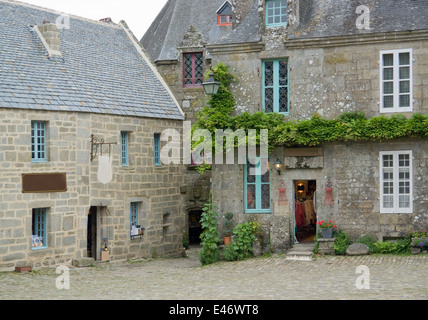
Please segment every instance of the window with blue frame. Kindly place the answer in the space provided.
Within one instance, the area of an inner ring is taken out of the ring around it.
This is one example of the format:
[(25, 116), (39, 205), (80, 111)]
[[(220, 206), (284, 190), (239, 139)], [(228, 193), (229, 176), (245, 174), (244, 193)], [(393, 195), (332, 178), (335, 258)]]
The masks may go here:
[(137, 202), (131, 202), (130, 207), (130, 213), (131, 229), (133, 225), (134, 226), (136, 227), (138, 224), (138, 215), (139, 203)]
[(269, 165), (267, 159), (262, 160), (257, 158), (252, 161), (248, 160), (245, 166), (245, 213), (271, 213), (270, 198), (270, 178)]
[(269, 27), (282, 26), (286, 26), (287, 24), (287, 0), (266, 0), (266, 26)]
[(46, 147), (46, 121), (31, 121), (31, 156), (32, 162), (47, 162)]
[(154, 162), (155, 166), (161, 166), (160, 151), (160, 135), (159, 133), (155, 133), (154, 136)]
[(285, 115), (289, 115), (289, 70), (287, 58), (282, 60), (269, 60), (263, 62), (263, 108), (266, 113), (274, 112), (281, 113)]
[(47, 220), (46, 222), (47, 216), (47, 209), (45, 208), (32, 209), (32, 248), (35, 249), (46, 248), (47, 246), (46, 228)]
[(121, 131), (121, 165), (125, 167), (128, 166), (128, 132)]

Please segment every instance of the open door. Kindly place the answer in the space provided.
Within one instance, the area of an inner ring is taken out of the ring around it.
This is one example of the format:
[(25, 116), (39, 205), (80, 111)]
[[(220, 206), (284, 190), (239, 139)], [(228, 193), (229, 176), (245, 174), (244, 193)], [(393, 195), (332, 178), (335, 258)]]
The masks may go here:
[(300, 243), (303, 242), (313, 242), (315, 238), (316, 234), (316, 223), (317, 219), (315, 203), (316, 189), (316, 180), (294, 180), (295, 200), (295, 241)]
[(98, 239), (99, 235), (99, 225), (100, 227), (99, 218), (99, 212), (98, 207), (90, 207), (88, 213), (87, 236), (87, 256), (98, 260), (99, 258), (98, 252), (99, 252), (98, 248), (100, 248)]
[(188, 214), (189, 218), (189, 244), (192, 245), (199, 245), (201, 241), (200, 236), (203, 230), (200, 221), (202, 213), (202, 210), (192, 210), (191, 212), (190, 210)]

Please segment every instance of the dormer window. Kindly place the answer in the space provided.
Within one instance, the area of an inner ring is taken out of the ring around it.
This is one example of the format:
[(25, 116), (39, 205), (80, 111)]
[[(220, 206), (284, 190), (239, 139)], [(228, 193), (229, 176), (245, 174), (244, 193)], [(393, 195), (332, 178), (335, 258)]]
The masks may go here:
[(228, 0), (224, 2), (224, 3), (217, 12), (218, 25), (221, 26), (233, 25), (232, 24), (232, 7)]
[(287, 0), (266, 0), (266, 27), (270, 27), (285, 26), (287, 25)]

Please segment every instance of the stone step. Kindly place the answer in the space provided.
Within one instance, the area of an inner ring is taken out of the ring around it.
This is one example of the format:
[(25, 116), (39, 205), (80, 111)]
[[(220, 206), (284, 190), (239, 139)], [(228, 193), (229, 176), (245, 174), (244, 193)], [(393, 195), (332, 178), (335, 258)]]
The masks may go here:
[(82, 258), (76, 258), (72, 260), (72, 265), (76, 267), (90, 267), (94, 265), (95, 263), (95, 259), (93, 258), (86, 257)]
[(286, 254), (286, 260), (306, 261), (312, 261), (312, 257), (313, 253), (312, 251), (296, 251), (292, 250)]

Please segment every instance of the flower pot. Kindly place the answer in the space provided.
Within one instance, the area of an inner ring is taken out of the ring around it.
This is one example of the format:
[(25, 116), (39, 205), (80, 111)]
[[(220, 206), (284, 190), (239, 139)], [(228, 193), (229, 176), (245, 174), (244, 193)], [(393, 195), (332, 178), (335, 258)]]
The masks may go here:
[(333, 228), (328, 228), (326, 229), (321, 229), (321, 233), (323, 238), (332, 238), (333, 236)]
[(228, 245), (229, 244), (231, 240), (231, 236), (226, 236), (222, 239), (224, 239), (224, 245)]

